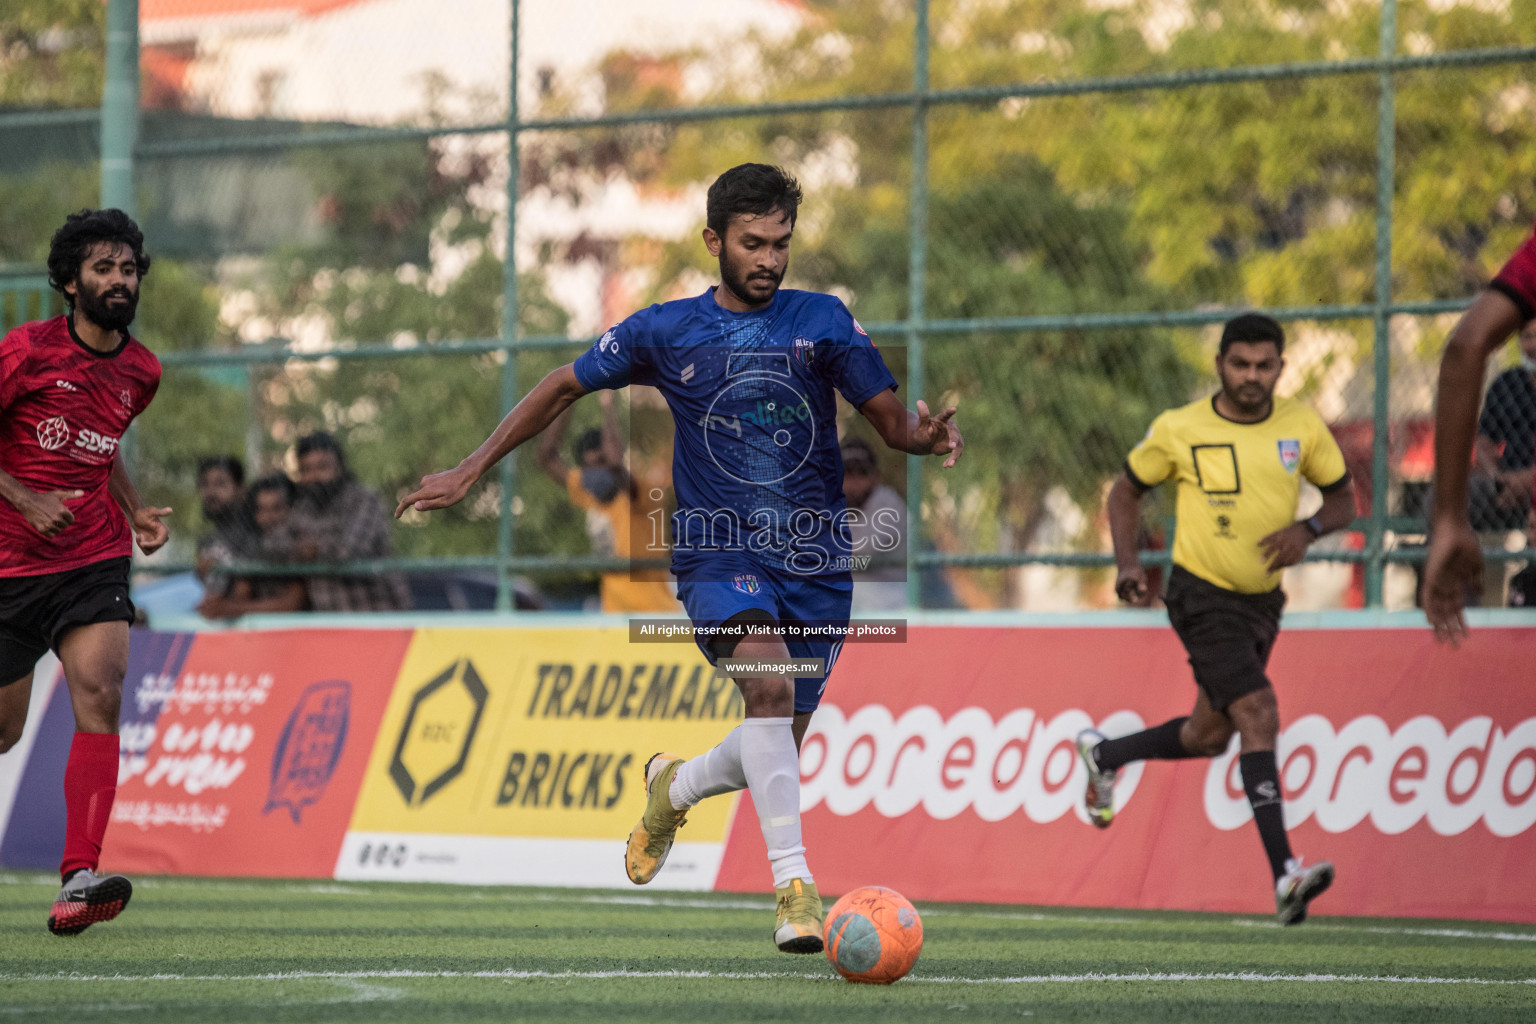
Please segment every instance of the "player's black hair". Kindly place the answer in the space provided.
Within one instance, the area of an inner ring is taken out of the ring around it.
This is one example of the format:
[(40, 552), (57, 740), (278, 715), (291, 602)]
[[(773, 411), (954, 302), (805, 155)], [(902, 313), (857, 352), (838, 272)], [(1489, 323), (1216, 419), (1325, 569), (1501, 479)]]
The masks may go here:
[(1275, 344), (1278, 353), (1283, 355), (1285, 342), (1284, 332), (1280, 324), (1272, 318), (1259, 313), (1246, 313), (1229, 320), (1224, 326), (1219, 346), (1218, 354), (1224, 358), (1232, 344), (1239, 342), (1270, 342)]
[(706, 224), (723, 238), (731, 216), (739, 214), (762, 216), (777, 211), (783, 211), (793, 228), (803, 195), (799, 182), (780, 167), (757, 163), (747, 163), (732, 168), (721, 174), (709, 188), (706, 203)]
[(345, 455), (339, 443), (333, 435), (324, 431), (316, 431), (299, 438), (296, 444), (296, 456), (300, 458), (315, 451), (327, 451), (335, 454), (341, 474), (345, 475), (348, 471)]
[(252, 483), (246, 494), (245, 504), (248, 513), (254, 515), (257, 505), (258, 494), (268, 491), (278, 491), (282, 493), (287, 504), (292, 507), (297, 497), (297, 487), (285, 473), (275, 472), (262, 477)]
[(71, 311), (75, 303), (65, 291), (66, 284), (77, 282), (83, 262), (93, 245), (101, 241), (125, 245), (133, 252), (141, 280), (150, 271), (151, 259), (144, 251), (142, 233), (137, 224), (121, 209), (83, 209), (67, 217), (64, 224), (52, 235), (47, 263), (50, 286), (61, 293)]
[(600, 450), (602, 446), (602, 434), (600, 428), (589, 428), (578, 436), (574, 441), (572, 449), (574, 457), (579, 464), (584, 460), (585, 453), (592, 450)]
[(236, 486), (243, 485), (245, 476), (243, 464), (240, 459), (230, 455), (213, 455), (203, 457), (198, 460), (196, 471), (196, 480), (201, 481), (205, 474), (216, 469), (224, 470)]

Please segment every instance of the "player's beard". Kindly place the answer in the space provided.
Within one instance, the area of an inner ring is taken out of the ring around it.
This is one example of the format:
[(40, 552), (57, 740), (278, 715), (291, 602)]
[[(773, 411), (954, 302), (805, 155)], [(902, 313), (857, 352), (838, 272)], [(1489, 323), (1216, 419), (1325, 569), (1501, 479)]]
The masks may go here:
[[(782, 280), (783, 271), (776, 275), (765, 271), (754, 272), (736, 263), (730, 258), (728, 249), (722, 245), (719, 261), (722, 284), (744, 304), (755, 306), (765, 305), (773, 299)], [(769, 285), (765, 292), (764, 285)]]
[[(134, 321), (139, 294), (136, 290), (120, 287), (107, 290), (96, 294), (80, 286), (77, 293), (77, 303), (78, 311), (101, 329), (109, 331), (123, 331)], [(126, 301), (119, 302), (109, 301), (116, 297), (125, 297)]]
[(1262, 385), (1248, 384), (1232, 386), (1223, 374), (1221, 381), (1223, 392), (1230, 405), (1246, 416), (1260, 416), (1266, 414), (1271, 406), (1274, 389), (1273, 385), (1266, 390)]

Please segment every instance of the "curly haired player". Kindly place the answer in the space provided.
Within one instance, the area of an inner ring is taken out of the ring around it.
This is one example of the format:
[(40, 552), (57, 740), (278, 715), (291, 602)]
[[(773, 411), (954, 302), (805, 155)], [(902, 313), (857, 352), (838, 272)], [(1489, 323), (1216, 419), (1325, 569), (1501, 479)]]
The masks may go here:
[(47, 923), (53, 934), (72, 935), (118, 915), (132, 894), (127, 878), (95, 874), (116, 790), (119, 756), (119, 710), (134, 610), (129, 599), (128, 572), (134, 539), (147, 555), (169, 540), (163, 519), (172, 509), (143, 506), (119, 455), (121, 436), (156, 395), (162, 372), (157, 358), (126, 332), (136, 313), (140, 281), (150, 266), (139, 227), (119, 209), (73, 213), (53, 237), (48, 262), (50, 284), (63, 294), (68, 312), (53, 319), (23, 324), (0, 340), (0, 673), (0, 754), (17, 744), (25, 724), (36, 661), (51, 648), (62, 662), (76, 725), (64, 776), (66, 831), (61, 873), (63, 883)]

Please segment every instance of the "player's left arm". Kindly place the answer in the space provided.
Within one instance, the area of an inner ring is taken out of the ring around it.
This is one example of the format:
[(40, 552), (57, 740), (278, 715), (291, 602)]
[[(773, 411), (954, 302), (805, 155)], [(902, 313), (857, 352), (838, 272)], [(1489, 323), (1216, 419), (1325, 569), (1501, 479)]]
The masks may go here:
[(128, 518), (141, 551), (146, 555), (151, 554), (163, 547), (169, 538), (168, 528), (162, 520), (173, 512), (173, 508), (147, 506), (143, 504), (119, 453), (114, 458), (108, 482), (108, 491)]
[(1322, 507), (1312, 516), (1271, 533), (1259, 542), (1267, 571), (1272, 573), (1302, 561), (1311, 543), (1323, 536), (1348, 526), (1355, 517), (1356, 509), (1353, 486), (1340, 448), (1325, 424), (1315, 413), (1311, 415), (1310, 436), (1303, 440), (1303, 453), (1299, 471), (1303, 477), (1321, 489), (1323, 496)]
[(859, 412), (868, 419), (889, 447), (909, 454), (947, 456), (943, 464), (945, 468), (953, 467), (963, 453), (964, 439), (958, 427), (952, 420), (957, 407), (950, 407), (933, 416), (925, 402), (919, 399), (915, 413), (908, 410), (890, 390), (883, 390), (859, 406)]

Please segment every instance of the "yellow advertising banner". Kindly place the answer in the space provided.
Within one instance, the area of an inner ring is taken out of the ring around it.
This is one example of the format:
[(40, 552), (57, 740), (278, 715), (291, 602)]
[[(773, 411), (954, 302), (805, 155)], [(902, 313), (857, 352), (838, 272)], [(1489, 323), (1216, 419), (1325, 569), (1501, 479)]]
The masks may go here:
[[(352, 833), (605, 840), (619, 842), (618, 864), (623, 840), (644, 809), (642, 767), (653, 753), (664, 750), (690, 757), (711, 747), (742, 719), (743, 706), (736, 686), (713, 669), (691, 643), (633, 645), (626, 629), (426, 629), (415, 632), (381, 724), (351, 822)], [(717, 797), (691, 811), (683, 838), (691, 842), (722, 843), (736, 799)]]

